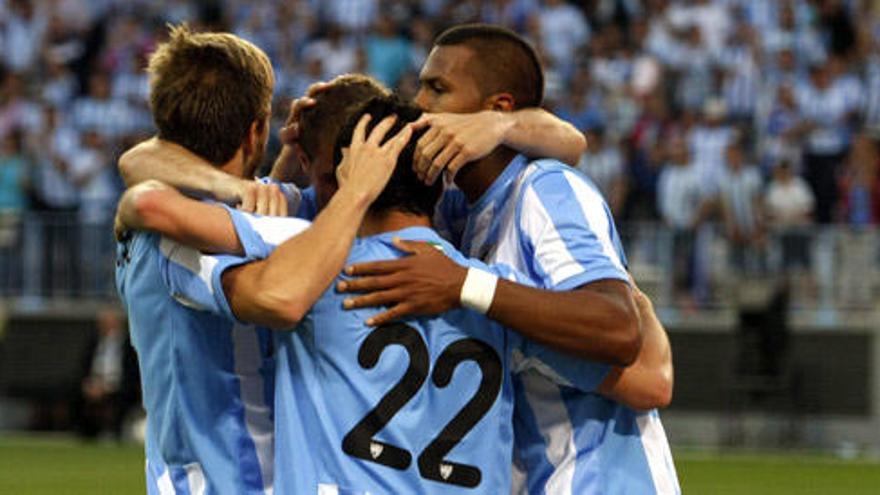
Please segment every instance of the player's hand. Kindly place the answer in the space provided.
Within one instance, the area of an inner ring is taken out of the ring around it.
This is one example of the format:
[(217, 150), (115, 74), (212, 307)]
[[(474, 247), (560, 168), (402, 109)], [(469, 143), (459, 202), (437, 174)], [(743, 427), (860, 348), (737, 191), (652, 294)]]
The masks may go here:
[(485, 157), (504, 142), (504, 138), (514, 122), (507, 113), (494, 111), (482, 111), (476, 113), (464, 114), (442, 113), (425, 113), (412, 126), (416, 130), (426, 127), (431, 127), (419, 140), (416, 146), (414, 158), (414, 169), (421, 180), (428, 184), (432, 184), (444, 169), (450, 178), (465, 165)]
[(315, 106), (316, 102), (314, 98), (317, 94), (332, 86), (326, 82), (318, 82), (309, 86), (304, 95), (295, 99), (291, 102), (289, 115), (284, 125), (279, 132), (280, 141), (285, 145), (292, 145), (298, 142), (301, 135), (301, 113), (306, 109)]
[(265, 184), (255, 180), (253, 181), (245, 181), (241, 186), (239, 203), (237, 209), (250, 213), (271, 216), (287, 216), (288, 212), (288, 206), (287, 199), (276, 184)]
[(337, 291), (347, 293), (364, 293), (345, 300), (343, 304), (346, 309), (381, 306), (392, 306), (389, 310), (367, 320), (367, 325), (376, 326), (411, 315), (437, 315), (459, 306), (461, 288), (467, 275), (467, 269), (455, 263), (432, 244), (395, 239), (393, 245), (410, 256), (394, 260), (369, 262), (346, 267), (345, 273), (358, 278), (337, 283)]
[(359, 121), (353, 133), (351, 144), (343, 154), (342, 162), (335, 172), (340, 191), (354, 188), (371, 202), (381, 193), (393, 173), (400, 153), (409, 141), (413, 131), (410, 126), (405, 126), (393, 137), (381, 144), (386, 134), (396, 120), (397, 116), (390, 116), (377, 123), (368, 137), (365, 130), (372, 116), (365, 114)]

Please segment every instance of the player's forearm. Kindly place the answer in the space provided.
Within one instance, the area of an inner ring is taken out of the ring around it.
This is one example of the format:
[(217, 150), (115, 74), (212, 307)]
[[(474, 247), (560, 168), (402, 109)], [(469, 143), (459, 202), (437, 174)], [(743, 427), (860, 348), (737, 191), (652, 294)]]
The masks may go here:
[(536, 157), (549, 157), (558, 159), (570, 165), (576, 165), (580, 157), (587, 147), (587, 143), (584, 135), (569, 123), (542, 109), (535, 108), (521, 110), (507, 114), (515, 120), (505, 136), (504, 144), (526, 155)]
[(224, 289), (233, 311), (240, 320), (257, 323), (273, 328), (283, 329), (295, 326), (303, 317), (340, 272), (347, 257), (354, 238), (369, 204), (369, 198), (362, 193), (349, 190), (340, 190), (331, 200), (314, 222), (310, 228), (279, 246), (266, 260), (247, 265), (238, 271), (232, 270), (223, 276)]
[(150, 179), (158, 180), (186, 193), (203, 197), (208, 196), (222, 201), (233, 202), (238, 200), (244, 181), (226, 173), (179, 145), (153, 137), (135, 146), (124, 153), (119, 160), (119, 171), (127, 186), (131, 186)]
[(647, 410), (666, 407), (672, 401), (673, 387), (673, 373), (672, 354), (668, 337), (649, 300), (645, 295), (639, 292), (635, 296), (639, 312), (644, 337), (641, 349), (635, 362), (627, 368), (616, 368), (600, 386), (598, 390), (599, 393), (637, 410)]
[(504, 280), (499, 280), (488, 316), (536, 342), (590, 360), (620, 366), (626, 366), (632, 363), (638, 354), (641, 343), (638, 315), (627, 285), (619, 281), (598, 281), (572, 291), (558, 292), (535, 289)]
[(156, 181), (146, 181), (127, 190), (119, 202), (117, 221), (117, 231), (126, 230), (147, 230), (156, 232), (177, 242), (205, 252), (216, 253), (242, 254), (243, 250), (228, 214), (220, 207), (185, 197), (178, 192)]

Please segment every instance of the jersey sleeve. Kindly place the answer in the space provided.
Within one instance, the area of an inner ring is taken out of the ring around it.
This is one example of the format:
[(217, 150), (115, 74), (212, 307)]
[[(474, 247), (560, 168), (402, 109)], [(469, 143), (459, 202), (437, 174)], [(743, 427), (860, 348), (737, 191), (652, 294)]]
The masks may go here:
[(221, 205), (227, 210), (233, 223), (237, 235), (244, 249), (245, 256), (254, 259), (264, 259), (280, 244), (304, 231), (312, 224), (308, 221), (296, 218), (264, 216), (245, 213), (225, 205)]
[(301, 190), (301, 200), (299, 206), (296, 210), (288, 210), (295, 213), (294, 216), (298, 218), (310, 221), (314, 220), (318, 213), (316, 192), (313, 186), (308, 187), (308, 188)]
[(626, 263), (611, 213), (600, 193), (584, 178), (574, 171), (557, 171), (544, 173), (538, 172), (536, 177), (523, 187), (516, 215), (523, 251), (531, 261), (530, 276), (542, 282), (544, 287), (555, 290), (570, 290), (588, 283), (604, 279), (627, 281)]
[(275, 184), (287, 200), (287, 214), (308, 220), (314, 219), (314, 215), (310, 216), (303, 216), (299, 214), (302, 210), (307, 210), (314, 207), (315, 199), (314, 189), (310, 187), (305, 189), (301, 189), (295, 184), (291, 182), (284, 182), (268, 177), (260, 177), (258, 180), (264, 184)]
[(160, 267), (163, 279), (176, 300), (185, 306), (223, 316), (231, 320), (236, 320), (223, 290), (222, 275), (226, 270), (248, 262), (268, 257), (277, 246), (286, 240), (300, 233), (310, 226), (309, 222), (295, 218), (262, 216), (245, 213), (223, 205), (229, 214), (244, 251), (244, 256), (222, 255), (206, 255), (197, 250), (165, 238), (160, 241)]
[(190, 308), (226, 317), (231, 320), (236, 320), (223, 291), (221, 276), (226, 270), (253, 260), (253, 257), (243, 257), (227, 255), (208, 255), (188, 246), (183, 245), (167, 238), (162, 238), (159, 243), (160, 253), (160, 271), (163, 279), (174, 299), (181, 304)]
[(603, 364), (566, 355), (550, 349), (527, 339), (520, 339), (513, 353), (513, 373), (519, 373), (531, 370), (539, 373), (558, 385), (573, 387), (584, 392), (595, 392), (611, 369), (611, 365)]

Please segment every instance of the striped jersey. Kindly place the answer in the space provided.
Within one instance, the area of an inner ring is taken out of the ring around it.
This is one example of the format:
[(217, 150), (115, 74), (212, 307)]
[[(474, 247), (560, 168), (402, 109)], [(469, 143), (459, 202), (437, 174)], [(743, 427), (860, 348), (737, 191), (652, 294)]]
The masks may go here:
[(212, 275), (235, 261), (208, 257), (155, 234), (138, 232), (118, 245), (116, 278), (118, 291), (127, 310), (132, 342), (138, 354), (143, 393), (143, 401), (147, 414), (146, 443), (146, 480), (148, 494), (272, 493), (274, 356), (269, 331), (242, 324), (219, 312), (208, 313), (204, 309), (219, 304)]
[[(513, 446), (513, 373), (533, 372), (578, 390), (593, 390), (604, 379), (609, 367), (563, 357), (524, 340), (474, 311), (461, 308), (436, 317), (409, 318), (377, 328), (369, 328), (363, 321), (381, 311), (375, 308), (349, 311), (342, 310), (344, 296), (329, 287), (294, 332), (276, 332), (278, 360), (276, 383), (276, 493), (366, 494), (399, 493), (509, 493)], [(489, 267), (466, 259), (429, 228), (416, 227), (356, 239), (346, 264), (396, 258), (403, 255), (391, 245), (393, 237), (432, 243), (459, 264), (474, 266), (522, 281), (507, 267)], [(235, 222), (242, 243), (253, 243), (246, 251), (267, 256), (289, 231), (280, 222), (268, 229), (255, 229), (258, 223)], [(216, 311), (229, 311), (225, 303), (216, 305)]]
[[(474, 205), (467, 206), (459, 190), (447, 189), (437, 213), (438, 222), (452, 238), (460, 240), (463, 254), (492, 263), (504, 263), (529, 276), (536, 285), (552, 290), (570, 290), (600, 279), (628, 280), (625, 257), (609, 210), (594, 185), (582, 174), (555, 160), (528, 161), (523, 157), (516, 157)], [(676, 494), (680, 492), (668, 444), (656, 411), (640, 413), (600, 396), (548, 381), (541, 375), (528, 371), (516, 376), (514, 383), (516, 394), (514, 418), (517, 465), (521, 471), (515, 481), (515, 493), (545, 494)]]

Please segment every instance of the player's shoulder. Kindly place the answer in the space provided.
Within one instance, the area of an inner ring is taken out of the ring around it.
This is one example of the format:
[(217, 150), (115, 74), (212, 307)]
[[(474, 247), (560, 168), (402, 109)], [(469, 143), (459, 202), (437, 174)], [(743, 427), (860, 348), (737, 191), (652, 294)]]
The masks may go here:
[(522, 200), (528, 196), (544, 201), (545, 199), (554, 204), (559, 202), (551, 198), (563, 198), (567, 201), (575, 201), (583, 206), (591, 204), (600, 208), (605, 202), (598, 188), (591, 179), (578, 170), (554, 159), (540, 159), (531, 161), (524, 170), (522, 174), (520, 188)]
[(557, 160), (548, 158), (541, 158), (539, 159), (533, 159), (528, 161), (521, 174), (522, 180), (529, 181), (543, 176), (561, 174), (566, 170), (573, 170), (571, 167)]
[(578, 170), (558, 160), (545, 158), (530, 161), (523, 171), (521, 178), (522, 184), (530, 187), (541, 189), (551, 187), (555, 184), (567, 183), (575, 187), (579, 184), (587, 185), (589, 187), (595, 189), (595, 186), (591, 179)]

